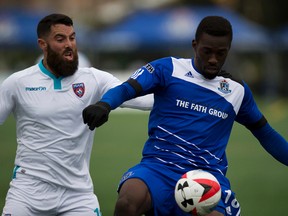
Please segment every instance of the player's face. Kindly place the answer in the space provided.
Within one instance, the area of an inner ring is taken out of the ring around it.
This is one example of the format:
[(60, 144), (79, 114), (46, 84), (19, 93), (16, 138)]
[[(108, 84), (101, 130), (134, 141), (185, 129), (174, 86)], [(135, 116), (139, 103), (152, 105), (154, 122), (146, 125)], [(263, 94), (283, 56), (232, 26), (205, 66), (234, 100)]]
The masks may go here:
[(194, 62), (197, 69), (201, 72), (204, 77), (208, 79), (212, 79), (216, 77), (219, 72), (224, 64), (230, 48), (231, 43), (230, 40), (229, 36), (214, 36), (204, 33), (200, 37), (199, 41), (193, 40), (192, 44), (194, 49), (195, 55), (195, 62)]
[(49, 68), (55, 75), (60, 76), (68, 76), (73, 75), (76, 71), (78, 67), (78, 56), (74, 28), (71, 26), (67, 26), (62, 24), (58, 24), (51, 27), (51, 31), (49, 35), (46, 40), (47, 46), (44, 52), (44, 57), (46, 55), (46, 61)]

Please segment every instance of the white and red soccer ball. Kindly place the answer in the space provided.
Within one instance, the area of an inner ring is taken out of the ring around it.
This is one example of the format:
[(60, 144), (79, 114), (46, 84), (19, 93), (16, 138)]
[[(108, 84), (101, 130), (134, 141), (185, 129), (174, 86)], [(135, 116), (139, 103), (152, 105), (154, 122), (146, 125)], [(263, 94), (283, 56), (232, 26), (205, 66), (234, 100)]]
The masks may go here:
[(178, 205), (183, 211), (192, 213), (192, 215), (204, 216), (212, 212), (219, 202), (221, 197), (221, 188), (219, 183), (215, 177), (211, 173), (201, 170), (194, 170), (186, 173), (179, 179), (175, 186), (175, 198)]

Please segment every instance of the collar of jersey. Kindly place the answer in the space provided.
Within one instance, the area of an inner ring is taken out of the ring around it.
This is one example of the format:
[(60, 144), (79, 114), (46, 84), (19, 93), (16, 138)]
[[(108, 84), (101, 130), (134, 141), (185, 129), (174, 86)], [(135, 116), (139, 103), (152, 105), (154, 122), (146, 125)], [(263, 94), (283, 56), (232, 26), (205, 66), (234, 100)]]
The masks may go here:
[(54, 89), (61, 89), (62, 87), (61, 81), (64, 77), (63, 76), (57, 77), (49, 71), (47, 70), (43, 64), (42, 60), (41, 60), (38, 65), (39, 65), (39, 67), (41, 71), (52, 79), (54, 83)]

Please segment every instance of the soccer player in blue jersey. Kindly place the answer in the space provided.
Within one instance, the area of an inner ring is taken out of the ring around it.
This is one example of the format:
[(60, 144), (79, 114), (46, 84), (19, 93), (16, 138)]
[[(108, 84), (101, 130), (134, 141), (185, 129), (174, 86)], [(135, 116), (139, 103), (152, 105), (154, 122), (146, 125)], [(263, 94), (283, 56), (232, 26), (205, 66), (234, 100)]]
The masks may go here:
[[(12, 74), (0, 85), (0, 126), (12, 112), (16, 120), (17, 140), (17, 148), (13, 178), (10, 183), (2, 216), (46, 216), (50, 215), (73, 216), (101, 216), (100, 208), (97, 197), (94, 193), (94, 189), (89, 170), (89, 166), (94, 137), (94, 133), (83, 124), (82, 117), (82, 110), (90, 104), (100, 100), (104, 93), (113, 87), (123, 83), (111, 74), (92, 67), (78, 67), (78, 55), (76, 43), (76, 35), (71, 18), (62, 14), (52, 14), (43, 18), (39, 23), (37, 29), (39, 47), (43, 50), (43, 59), (38, 63), (21, 71)], [(153, 99), (149, 97), (125, 102), (122, 106), (147, 110), (152, 107)]]
[(100, 126), (108, 120), (109, 112), (117, 107), (125, 101), (132, 98), (154, 92), (154, 105), (149, 117), (149, 137), (144, 146), (141, 162), (128, 170), (123, 176), (120, 182), (118, 191), (119, 195), (115, 208), (115, 216), (134, 216), (138, 215), (171, 216), (192, 215), (182, 211), (177, 205), (174, 196), (174, 188), (177, 181), (186, 171), (197, 169), (203, 169), (213, 174), (221, 184), (222, 194), (220, 203), (209, 216), (240, 215), (240, 206), (226, 176), (228, 165), (225, 152), (234, 121), (238, 122), (250, 130), (267, 152), (283, 164), (288, 165), (288, 145), (286, 140), (272, 128), (259, 110), (247, 85), (244, 81), (237, 81), (228, 73), (221, 69), (229, 52), (233, 36), (231, 23), (226, 19), (219, 16), (208, 16), (201, 21), (197, 28), (195, 38), (192, 43), (194, 51), (194, 58), (190, 59), (168, 57), (152, 61), (138, 70), (125, 82), (121, 85), (108, 91), (99, 102), (84, 109), (83, 114), (84, 123), (88, 124), (91, 130)]

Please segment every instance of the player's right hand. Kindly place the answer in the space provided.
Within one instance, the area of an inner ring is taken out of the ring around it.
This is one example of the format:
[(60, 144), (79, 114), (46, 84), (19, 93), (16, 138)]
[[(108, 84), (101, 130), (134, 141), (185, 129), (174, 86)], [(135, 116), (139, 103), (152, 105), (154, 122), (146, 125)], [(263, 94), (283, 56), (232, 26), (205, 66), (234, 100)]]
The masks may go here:
[(96, 128), (94, 127), (99, 127), (107, 121), (108, 119), (109, 114), (111, 110), (111, 108), (109, 104), (104, 102), (99, 101), (96, 104), (90, 105), (83, 110), (82, 115), (84, 123), (85, 125), (86, 123), (89, 127), (89, 129), (93, 131)]

